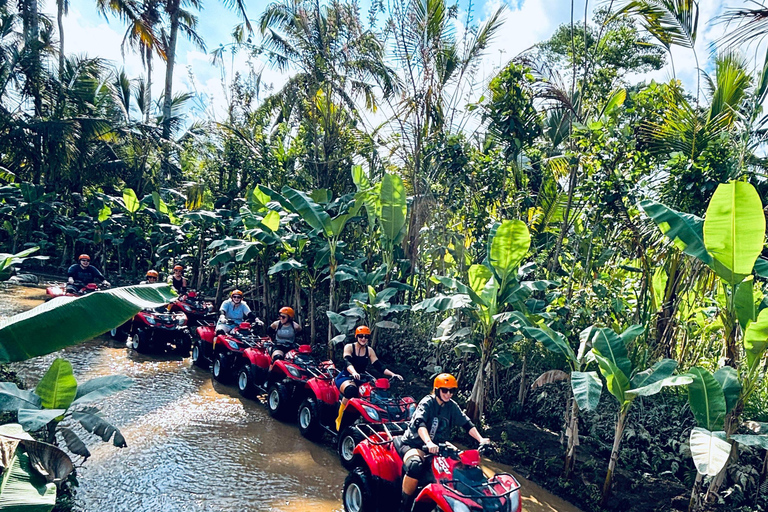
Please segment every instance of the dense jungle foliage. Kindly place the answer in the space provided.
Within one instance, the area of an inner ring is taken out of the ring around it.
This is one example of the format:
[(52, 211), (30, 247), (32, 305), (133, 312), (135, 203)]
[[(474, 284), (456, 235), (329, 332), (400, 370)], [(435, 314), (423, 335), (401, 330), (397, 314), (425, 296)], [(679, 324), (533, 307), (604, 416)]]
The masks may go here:
[[(201, 4), (176, 0), (99, 2), (94, 7), (126, 24), (125, 49), (141, 53), (147, 73), (132, 78), (100, 59), (66, 54), (61, 22), (68, 2), (56, 0), (57, 20), (41, 12), (37, 0), (0, 1), (0, 249), (12, 255), (33, 247), (50, 259), (25, 261), (26, 269), (62, 272), (82, 252), (115, 284), (135, 284), (150, 267), (166, 274), (174, 264), (183, 264), (192, 286), (220, 300), (236, 286), (263, 319), (271, 320), (281, 305), (292, 305), (318, 351), (337, 352), (356, 324), (367, 323), (382, 357), (421, 385), (442, 368), (458, 375), (468, 410), (499, 443), (500, 458), (586, 510), (768, 510), (768, 389), (763, 383), (768, 365), (768, 267), (762, 199), (768, 192), (764, 152), (768, 59), (751, 62), (741, 50), (765, 34), (766, 9), (757, 4), (727, 13), (733, 29), (692, 92), (675, 79), (665, 83), (640, 81), (643, 73), (665, 67), (672, 47), (693, 48), (703, 23), (695, 0), (610, 2), (590, 19), (560, 27), (550, 39), (513, 58), (489, 81), (479, 74), (480, 59), (503, 24), (503, 9), (477, 25), (444, 0), (378, 3), (364, 16), (355, 2), (278, 0), (235, 29), (235, 41), (212, 52), (218, 63), (231, 51), (248, 52), (291, 76), (283, 87), (264, 96), (256, 69), (244, 69), (233, 81), (224, 122), (187, 117), (191, 94), (174, 94), (172, 79), (178, 35), (205, 44), (195, 30)], [(151, 98), (151, 84), (157, 67), (166, 69), (163, 96)], [(243, 2), (230, 3), (247, 19)]]

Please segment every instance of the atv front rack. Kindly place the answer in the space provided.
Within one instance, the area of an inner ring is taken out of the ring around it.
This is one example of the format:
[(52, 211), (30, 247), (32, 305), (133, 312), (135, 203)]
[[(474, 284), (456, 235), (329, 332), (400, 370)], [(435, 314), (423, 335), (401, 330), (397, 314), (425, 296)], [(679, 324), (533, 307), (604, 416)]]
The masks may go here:
[(408, 422), (386, 422), (382, 423), (361, 423), (351, 426), (356, 430), (371, 444), (379, 446), (385, 445), (393, 442), (394, 437), (404, 434), (408, 426)]
[[(455, 479), (441, 482), (441, 484), (451, 489), (453, 493), (462, 498), (477, 501), (505, 498), (514, 492), (520, 489), (520, 484), (514, 485), (507, 489), (506, 485), (498, 477), (503, 476), (507, 476), (511, 478), (513, 482), (517, 482), (513, 475), (506, 473), (497, 473), (492, 478), (485, 481), (478, 485), (471, 485), (464, 481)], [(506, 489), (504, 493), (498, 494), (493, 487), (499, 484)], [(470, 490), (472, 494), (465, 494), (458, 490), (458, 485)], [(493, 494), (485, 494), (485, 488)]]

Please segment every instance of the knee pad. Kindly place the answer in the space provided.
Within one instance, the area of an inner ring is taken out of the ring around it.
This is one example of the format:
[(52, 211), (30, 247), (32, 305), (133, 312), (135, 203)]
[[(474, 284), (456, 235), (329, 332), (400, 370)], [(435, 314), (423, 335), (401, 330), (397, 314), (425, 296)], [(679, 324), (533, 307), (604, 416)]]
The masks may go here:
[(280, 352), (274, 352), (271, 357), (273, 361), (278, 361), (276, 360), (284, 359), (284, 354)]
[(404, 466), (406, 475), (417, 480), (421, 478), (424, 470), (424, 462), (421, 456), (417, 455), (412, 455), (404, 464)]
[(357, 386), (353, 385), (348, 385), (344, 390), (343, 395), (348, 399), (356, 398), (359, 397), (359, 391)]

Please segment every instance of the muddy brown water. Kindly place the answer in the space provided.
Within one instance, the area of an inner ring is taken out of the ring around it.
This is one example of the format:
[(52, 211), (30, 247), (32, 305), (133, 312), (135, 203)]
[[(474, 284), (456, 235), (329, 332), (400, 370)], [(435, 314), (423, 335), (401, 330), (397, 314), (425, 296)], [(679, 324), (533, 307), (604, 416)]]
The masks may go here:
[[(105, 418), (119, 428), (127, 441), (127, 448), (118, 449), (88, 434), (84, 436), (92, 455), (78, 473), (79, 487), (76, 494), (78, 510), (90, 512), (225, 511), (281, 511), (320, 512), (341, 511), (341, 490), (346, 473), (329, 444), (318, 445), (303, 438), (294, 424), (272, 420), (263, 404), (240, 397), (236, 389), (213, 381), (208, 372), (194, 366), (189, 359), (169, 356), (143, 356), (106, 337), (101, 337), (47, 356), (12, 365), (30, 388), (34, 386), (56, 356), (71, 361), (78, 382), (105, 375), (122, 374), (134, 379), (134, 385), (129, 389), (103, 400), (99, 405)], [(24, 287), (0, 288), (0, 317), (6, 317), (34, 307), (45, 299), (44, 289)], [(576, 508), (524, 479), (518, 478), (522, 486), (524, 510), (534, 512), (579, 512)], [(490, 462), (487, 467), (494, 471), (513, 471), (508, 467)]]

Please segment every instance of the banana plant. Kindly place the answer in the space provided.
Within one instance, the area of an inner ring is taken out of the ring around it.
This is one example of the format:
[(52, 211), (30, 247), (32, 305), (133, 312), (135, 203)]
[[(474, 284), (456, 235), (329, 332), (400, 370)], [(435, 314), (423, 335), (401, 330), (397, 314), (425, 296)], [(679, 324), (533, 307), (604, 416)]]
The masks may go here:
[[(11, 275), (14, 266), (23, 263), (25, 260), (30, 258), (30, 255), (38, 251), (39, 247), (35, 246), (27, 249), (15, 254), (0, 253), (0, 280), (7, 280)], [(34, 256), (31, 258), (44, 260), (49, 258), (46, 256)]]
[[(639, 204), (668, 237), (685, 253), (698, 259), (710, 267), (719, 278), (724, 299), (718, 309), (724, 330), (723, 355), (726, 364), (738, 370), (741, 391), (738, 402), (726, 413), (724, 424), (725, 439), (729, 439), (739, 426), (744, 404), (758, 384), (759, 363), (768, 345), (768, 313), (755, 309), (754, 288), (754, 275), (768, 278), (768, 262), (760, 257), (765, 240), (766, 223), (760, 196), (751, 184), (739, 181), (733, 181), (718, 186), (709, 203), (704, 220), (689, 214), (680, 213), (657, 203), (646, 201)], [(707, 491), (710, 496), (717, 492), (725, 476), (726, 463), (712, 481)], [(747, 360), (742, 358), (742, 350)]]
[(370, 225), (377, 225), (381, 234), (381, 257), (386, 267), (385, 282), (388, 283), (394, 264), (394, 249), (402, 240), (405, 233), (404, 229), (407, 217), (407, 203), (405, 190), (401, 177), (386, 172), (379, 183), (372, 184), (365, 175), (361, 166), (354, 166), (352, 170), (353, 180), (357, 188), (359, 196), (365, 207), (369, 220)]
[(474, 323), (474, 331), (469, 339), (456, 345), (457, 352), (473, 353), (479, 357), (479, 365), (466, 410), (474, 420), (478, 420), (484, 408), (486, 373), (492, 360), (504, 368), (512, 363), (512, 342), (504, 337), (499, 341), (499, 336), (517, 331), (523, 323), (527, 323), (526, 316), (538, 303), (529, 300), (534, 291), (542, 291), (556, 284), (550, 281), (522, 281), (528, 270), (520, 270), (520, 263), (527, 254), (530, 246), (530, 233), (525, 223), (519, 220), (506, 220), (493, 227), (490, 235), (486, 261), (482, 264), (473, 264), (468, 271), (468, 285), (453, 278), (443, 276), (431, 278), (435, 282), (455, 291), (450, 295), (439, 294), (415, 304), (411, 310), (432, 313), (460, 309), (468, 313)]
[(101, 416), (99, 409), (91, 405), (96, 401), (128, 388), (133, 384), (133, 380), (125, 376), (116, 375), (99, 377), (78, 385), (70, 362), (57, 357), (37, 385), (34, 390), (19, 389), (13, 382), (0, 382), (0, 410), (17, 414), (19, 424), (28, 432), (38, 431), (44, 429), (46, 442), (58, 445), (57, 434), (61, 437), (69, 450), (73, 453), (87, 459), (90, 455), (88, 448), (71, 427), (74, 422), (78, 423), (87, 431), (120, 448), (127, 446), (125, 440), (120, 431)]
[[(341, 235), (349, 220), (357, 216), (358, 212), (362, 206), (362, 202), (357, 200), (354, 196), (347, 195), (329, 203), (327, 211), (312, 197), (306, 193), (287, 186), (283, 187), (280, 194), (266, 187), (260, 185), (258, 189), (272, 200), (276, 201), (288, 211), (297, 214), (315, 231), (324, 239), (329, 251), (328, 267), (330, 284), (328, 312), (335, 312), (335, 289), (337, 264), (337, 250)], [(333, 326), (329, 321), (327, 338), (329, 357), (332, 357), (333, 339)], [(334, 210), (338, 213), (333, 218), (329, 212)]]
[(601, 373), (605, 379), (608, 391), (615, 397), (619, 404), (619, 410), (615, 430), (615, 435), (611, 455), (602, 493), (602, 505), (606, 502), (611, 492), (613, 476), (620, 452), (620, 448), (629, 411), (636, 398), (656, 394), (666, 387), (686, 385), (694, 381), (688, 375), (672, 375), (678, 363), (671, 359), (662, 359), (646, 370), (640, 371), (634, 368), (628, 356), (627, 345), (644, 331), (641, 325), (633, 325), (619, 335), (612, 328), (596, 328), (590, 333), (592, 342), (592, 351)]
[(22, 509), (28, 512), (49, 512), (55, 507), (57, 493), (57, 485), (66, 480), (74, 469), (73, 462), (65, 452), (56, 446), (33, 439), (19, 424), (9, 423), (0, 426), (0, 451), (3, 455), (0, 464), (4, 470), (0, 484), (0, 512), (10, 512)]
[(589, 363), (595, 361), (594, 355), (591, 351), (592, 334), (595, 327), (589, 327), (580, 333), (580, 344), (577, 354), (563, 335), (542, 323), (541, 327), (529, 326), (521, 327), (522, 332), (527, 336), (541, 342), (547, 350), (563, 356), (567, 362), (570, 372), (566, 373), (558, 370), (551, 370), (542, 374), (531, 387), (535, 387), (560, 380), (570, 381), (571, 395), (566, 413), (566, 436), (568, 440), (564, 465), (563, 477), (568, 478), (574, 467), (576, 460), (576, 448), (579, 444), (578, 421), (580, 411), (592, 411), (597, 408), (602, 391), (602, 381), (596, 371), (584, 371)]
[(726, 418), (738, 404), (742, 388), (737, 371), (729, 366), (724, 366), (713, 374), (701, 367), (693, 367), (685, 374), (692, 378), (692, 382), (688, 387), (688, 400), (697, 424), (690, 434), (690, 450), (697, 472), (697, 476), (692, 490), (689, 510), (697, 510), (700, 505), (700, 489), (704, 476), (716, 476), (727, 464), (731, 451), (731, 445), (724, 427)]

